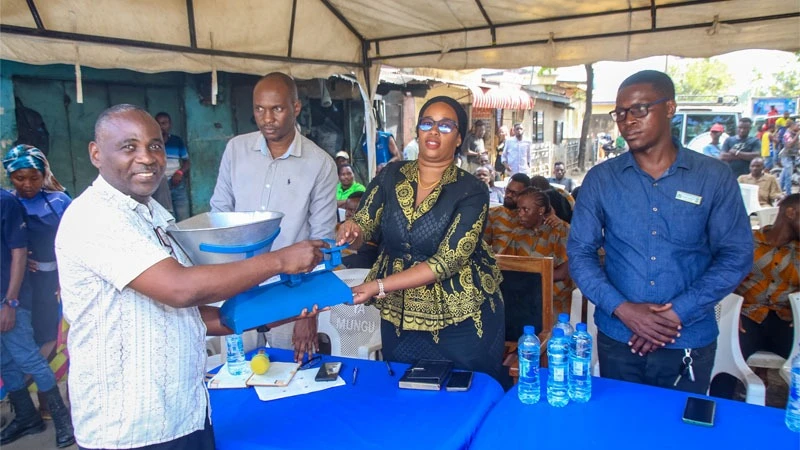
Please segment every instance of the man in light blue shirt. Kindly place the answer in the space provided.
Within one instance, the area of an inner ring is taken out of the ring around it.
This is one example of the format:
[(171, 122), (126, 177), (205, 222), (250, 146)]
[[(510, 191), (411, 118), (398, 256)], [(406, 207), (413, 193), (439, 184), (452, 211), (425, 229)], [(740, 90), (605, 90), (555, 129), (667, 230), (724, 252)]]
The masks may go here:
[[(718, 329), (714, 312), (714, 305), (731, 292), (748, 273), (752, 264), (752, 234), (736, 181), (724, 163), (684, 148), (670, 136), (670, 123), (676, 109), (673, 83), (665, 73), (647, 70), (633, 75), (621, 83), (612, 115), (631, 151), (596, 166), (586, 175), (574, 213), (567, 249), (572, 277), (584, 294), (597, 306), (595, 318), (598, 328), (597, 345), (602, 376), (704, 394), (708, 388), (715, 354)], [(691, 356), (693, 376), (680, 365), (685, 356)], [(605, 262), (602, 266), (597, 251), (605, 249)]]
[[(334, 158), (297, 131), (296, 120), (302, 107), (294, 80), (285, 74), (275, 72), (265, 76), (256, 84), (253, 94), (253, 114), (260, 131), (237, 136), (229, 140), (222, 158), (216, 186), (210, 202), (212, 211), (276, 211), (284, 213), (280, 233), (271, 247), (274, 251), (303, 240), (333, 238), (336, 222), (336, 191), (338, 180)], [(317, 349), (316, 319), (312, 318), (283, 326), (293, 329), (293, 340), (297, 359), (302, 359), (304, 353), (314, 353)], [(289, 334), (287, 328), (272, 334)], [(288, 342), (276, 345), (273, 339), (272, 346), (288, 346)]]
[(515, 136), (506, 140), (501, 159), (506, 171), (506, 175), (510, 176), (519, 173), (529, 175), (531, 155), (531, 149), (532, 143), (528, 140), (523, 139), (524, 130), (521, 123), (514, 124), (514, 132)]

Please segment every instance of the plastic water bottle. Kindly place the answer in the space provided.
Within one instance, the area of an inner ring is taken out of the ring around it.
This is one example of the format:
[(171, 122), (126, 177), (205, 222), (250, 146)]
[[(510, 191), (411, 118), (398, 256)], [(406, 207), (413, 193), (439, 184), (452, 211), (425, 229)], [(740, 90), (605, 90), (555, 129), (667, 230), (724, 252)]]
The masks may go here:
[(584, 403), (590, 400), (592, 387), (591, 367), (592, 347), (592, 337), (587, 331), (587, 325), (584, 323), (577, 323), (576, 329), (571, 338), (569, 350), (568, 392), (570, 400), (575, 402)]
[(788, 399), (786, 408), (785, 423), (790, 430), (796, 432), (800, 432), (800, 353), (792, 359), (790, 375), (790, 386)]
[(227, 352), (227, 368), (230, 374), (236, 376), (241, 375), (249, 370), (247, 366), (247, 362), (245, 358), (245, 354), (241, 335), (237, 334), (232, 334), (225, 337)]
[(535, 404), (540, 400), (541, 394), (539, 372), (539, 361), (541, 349), (541, 345), (533, 326), (528, 325), (523, 328), (523, 334), (519, 340), (518, 345), (519, 369), (518, 392), (518, 397), (523, 404)]
[(571, 325), (570, 322), (569, 314), (565, 313), (560, 313), (557, 318), (557, 322), (554, 327), (554, 329), (559, 328), (564, 331), (564, 336), (569, 340), (573, 334), (574, 330)]
[(557, 407), (561, 407), (565, 406), (569, 403), (567, 374), (568, 370), (569, 340), (564, 336), (564, 331), (560, 328), (555, 328), (547, 345), (548, 361), (547, 400), (550, 405)]

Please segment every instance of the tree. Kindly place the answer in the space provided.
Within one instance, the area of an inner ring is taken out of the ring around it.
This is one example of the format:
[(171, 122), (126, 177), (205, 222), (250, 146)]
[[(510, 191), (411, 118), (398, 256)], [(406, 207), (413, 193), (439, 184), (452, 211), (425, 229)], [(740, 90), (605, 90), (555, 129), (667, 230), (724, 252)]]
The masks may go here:
[(688, 64), (674, 64), (668, 68), (668, 73), (675, 83), (676, 95), (695, 96), (711, 95), (716, 96), (727, 93), (730, 89), (734, 82), (733, 78), (726, 64), (718, 61), (712, 61), (707, 58), (690, 61)]
[(791, 97), (800, 97), (800, 72), (797, 68), (800, 63), (800, 52), (794, 52), (795, 56), (796, 62), (785, 67), (780, 71), (774, 73), (772, 81), (766, 80), (764, 76), (760, 71), (754, 70), (754, 75), (756, 86), (753, 90), (753, 96)]

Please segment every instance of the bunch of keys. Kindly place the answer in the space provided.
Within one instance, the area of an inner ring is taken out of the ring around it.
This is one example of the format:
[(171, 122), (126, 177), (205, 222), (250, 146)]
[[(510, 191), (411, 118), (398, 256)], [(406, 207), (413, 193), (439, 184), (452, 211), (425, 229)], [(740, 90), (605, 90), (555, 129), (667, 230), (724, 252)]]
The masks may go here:
[(691, 356), (691, 349), (684, 349), (685, 354), (683, 358), (680, 366), (679, 373), (673, 385), (674, 387), (678, 385), (683, 376), (688, 375), (689, 379), (693, 382), (695, 381), (695, 377), (692, 365), (693, 360)]

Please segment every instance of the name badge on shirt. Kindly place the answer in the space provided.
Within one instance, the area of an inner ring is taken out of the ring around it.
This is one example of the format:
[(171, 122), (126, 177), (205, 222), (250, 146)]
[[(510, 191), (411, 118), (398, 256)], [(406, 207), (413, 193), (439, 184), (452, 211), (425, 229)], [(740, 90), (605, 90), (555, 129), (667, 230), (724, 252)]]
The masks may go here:
[(679, 200), (697, 205), (701, 205), (702, 197), (697, 195), (692, 194), (681, 191), (677, 191), (675, 198)]

